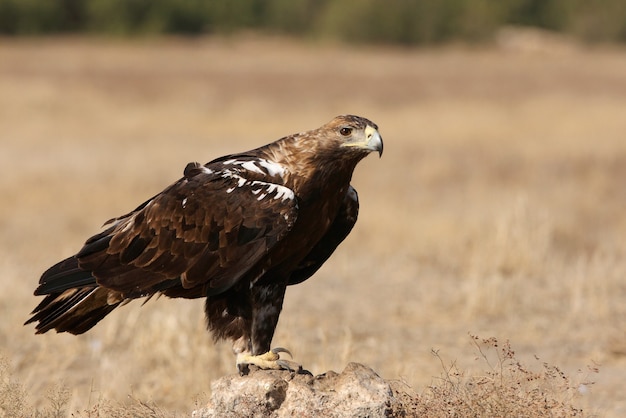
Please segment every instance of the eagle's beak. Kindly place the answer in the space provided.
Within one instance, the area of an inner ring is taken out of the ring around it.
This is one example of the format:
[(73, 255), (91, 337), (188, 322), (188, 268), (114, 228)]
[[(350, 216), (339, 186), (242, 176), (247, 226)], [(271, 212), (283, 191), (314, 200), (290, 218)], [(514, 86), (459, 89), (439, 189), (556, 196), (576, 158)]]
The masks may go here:
[(383, 142), (382, 138), (377, 130), (370, 126), (365, 127), (366, 144), (365, 148), (371, 151), (378, 151), (380, 157), (382, 156), (383, 150)]
[(360, 136), (356, 137), (353, 141), (345, 143), (341, 146), (346, 147), (358, 148), (369, 152), (378, 151), (380, 157), (382, 156), (383, 150), (383, 142), (381, 137), (377, 129), (371, 126), (367, 126), (364, 130), (364, 138)]

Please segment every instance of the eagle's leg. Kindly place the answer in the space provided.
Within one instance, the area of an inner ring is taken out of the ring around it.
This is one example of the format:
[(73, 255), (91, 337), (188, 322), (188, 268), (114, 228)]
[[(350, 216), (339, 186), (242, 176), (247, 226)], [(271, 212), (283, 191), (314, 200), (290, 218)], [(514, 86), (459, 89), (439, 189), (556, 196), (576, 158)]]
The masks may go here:
[(250, 344), (251, 352), (244, 351), (237, 354), (237, 366), (241, 374), (246, 374), (249, 365), (254, 365), (262, 369), (282, 369), (294, 371), (300, 370), (301, 366), (297, 363), (280, 358), (280, 353), (292, 354), (287, 350), (279, 347), (270, 350), (271, 343), (281, 310), (286, 288), (286, 283), (269, 283), (261, 284), (257, 283), (251, 288), (252, 310), (251, 339)]

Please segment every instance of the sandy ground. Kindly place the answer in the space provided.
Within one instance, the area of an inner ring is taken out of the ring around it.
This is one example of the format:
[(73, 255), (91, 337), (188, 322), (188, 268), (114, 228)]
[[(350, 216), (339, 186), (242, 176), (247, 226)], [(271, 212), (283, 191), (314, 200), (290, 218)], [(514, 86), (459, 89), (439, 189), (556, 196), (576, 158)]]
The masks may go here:
[(317, 127), (338, 114), (355, 113), (377, 122), (386, 144), (382, 160), (370, 156), (358, 166), (353, 181), (361, 200), (360, 220), (349, 239), (313, 280), (289, 289), (274, 344), (290, 348), (298, 360), (314, 373), (342, 369), (348, 361), (366, 362), (386, 378), (404, 380), (420, 392), (443, 372), (431, 349), (468, 372), (481, 368), (467, 333), (510, 341), (519, 357), (539, 369), (544, 361), (558, 366), (576, 381), (587, 382), (576, 402), (589, 412), (609, 417), (625, 416), (626, 334), (626, 50), (549, 47), (530, 50), (450, 47), (441, 49), (352, 48), (268, 39), (230, 39), (119, 41), (91, 39), (20, 40), (0, 39), (0, 350), (36, 404), (44, 402), (50, 385), (62, 382), (72, 391), (71, 409), (86, 408), (103, 398), (124, 402), (129, 394), (181, 412), (207, 397), (212, 379), (236, 370), (228, 345), (213, 345), (203, 326), (202, 301), (152, 300), (144, 306), (138, 301), (115, 311), (87, 335), (33, 335), (33, 328), (21, 325), (38, 300), (31, 294), (43, 269), (76, 251), (107, 219), (126, 212), (180, 177), (187, 161), (202, 161), (261, 145), (287, 134)]

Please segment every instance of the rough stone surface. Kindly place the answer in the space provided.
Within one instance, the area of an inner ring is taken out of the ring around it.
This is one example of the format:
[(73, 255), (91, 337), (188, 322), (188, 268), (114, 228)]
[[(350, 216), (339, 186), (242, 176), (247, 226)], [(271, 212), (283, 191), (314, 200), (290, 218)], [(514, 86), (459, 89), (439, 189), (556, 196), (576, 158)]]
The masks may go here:
[(341, 374), (330, 371), (315, 377), (307, 372), (295, 373), (287, 371), (261, 370), (251, 370), (247, 376), (232, 375), (221, 378), (212, 383), (212, 397), (207, 407), (193, 412), (192, 417), (197, 418), (230, 417), (361, 417), (384, 417), (392, 415), (393, 393), (388, 383), (368, 367), (357, 363), (349, 363)]

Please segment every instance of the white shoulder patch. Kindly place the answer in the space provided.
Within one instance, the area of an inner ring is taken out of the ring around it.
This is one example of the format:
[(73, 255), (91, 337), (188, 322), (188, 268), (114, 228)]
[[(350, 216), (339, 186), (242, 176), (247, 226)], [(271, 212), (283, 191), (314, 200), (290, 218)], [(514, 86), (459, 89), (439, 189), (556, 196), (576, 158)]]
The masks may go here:
[(246, 161), (241, 164), (242, 167), (247, 170), (253, 172), (260, 174), (267, 174), (259, 168), (253, 161)]
[(285, 170), (283, 166), (277, 163), (273, 162), (263, 159), (262, 158), (259, 162), (260, 165), (267, 170), (267, 173), (271, 176), (279, 175), (282, 179), (284, 176)]
[(236, 180), (236, 184), (226, 189), (226, 193), (231, 193), (236, 189), (244, 186), (248, 186), (252, 189), (251, 192), (255, 195), (257, 200), (260, 201), (266, 198), (281, 199), (281, 201), (288, 200), (295, 200), (295, 193), (288, 187), (273, 183), (255, 180), (248, 180), (237, 173), (229, 169), (220, 172), (223, 178), (229, 178)]
[(279, 176), (284, 179), (285, 168), (281, 165), (277, 163), (264, 159), (250, 160), (244, 160), (230, 159), (223, 162), (224, 165), (231, 165), (238, 166), (245, 170), (259, 174), (273, 176)]
[(294, 192), (290, 189), (284, 186), (271, 183), (264, 182), (258, 181), (253, 181), (250, 186), (253, 187), (252, 194), (258, 195), (257, 200), (262, 200), (266, 198), (279, 199), (282, 201), (289, 200), (294, 200), (295, 196)]
[(241, 187), (249, 181), (230, 169), (226, 169), (219, 172), (220, 173), (222, 178), (228, 178), (233, 179), (237, 181), (237, 184), (227, 189), (226, 188), (226, 193), (232, 193), (236, 188)]

